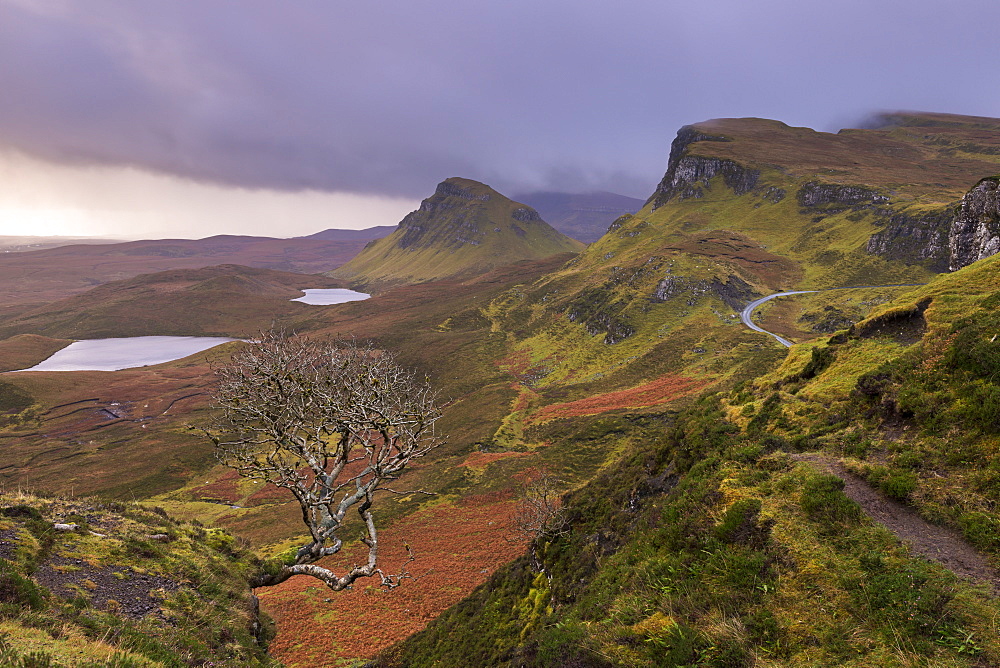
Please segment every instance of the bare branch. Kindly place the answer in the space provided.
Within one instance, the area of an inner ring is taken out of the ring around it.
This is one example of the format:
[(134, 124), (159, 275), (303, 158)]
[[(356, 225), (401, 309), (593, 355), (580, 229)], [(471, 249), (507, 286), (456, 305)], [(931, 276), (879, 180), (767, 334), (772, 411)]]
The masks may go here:
[(519, 542), (524, 540), (549, 539), (569, 533), (569, 525), (562, 507), (560, 489), (564, 485), (562, 481), (544, 469), (525, 484), (523, 494), (520, 500), (518, 509), (513, 520), (514, 540)]

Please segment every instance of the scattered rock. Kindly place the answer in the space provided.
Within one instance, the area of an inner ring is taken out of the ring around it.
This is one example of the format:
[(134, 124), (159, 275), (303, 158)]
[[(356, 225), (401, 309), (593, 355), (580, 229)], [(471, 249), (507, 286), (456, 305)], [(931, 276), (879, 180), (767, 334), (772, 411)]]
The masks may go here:
[(94, 607), (135, 619), (159, 612), (162, 593), (177, 590), (180, 585), (175, 581), (155, 575), (137, 573), (128, 568), (116, 566), (94, 566), (82, 560), (54, 557), (44, 564), (34, 575), (34, 579), (60, 597), (68, 598), (80, 594), (81, 589), (85, 590)]
[(17, 547), (17, 532), (13, 530), (0, 530), (0, 558), (12, 560)]

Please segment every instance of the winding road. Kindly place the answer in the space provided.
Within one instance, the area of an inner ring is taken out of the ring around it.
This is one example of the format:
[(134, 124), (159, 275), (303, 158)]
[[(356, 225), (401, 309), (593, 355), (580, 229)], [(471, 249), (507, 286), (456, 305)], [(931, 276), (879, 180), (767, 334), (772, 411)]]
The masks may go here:
[(926, 284), (895, 284), (880, 286), (852, 286), (819, 290), (810, 290), (788, 291), (776, 293), (757, 299), (749, 303), (742, 311), (740, 315), (742, 322), (751, 329), (768, 335), (774, 338), (785, 347), (791, 347), (794, 343), (777, 334), (764, 329), (752, 322), (752, 314), (758, 307), (768, 301), (778, 297), (824, 291), (859, 289), (868, 289), (898, 287), (918, 287)]
[(753, 330), (770, 335), (780, 343), (786, 347), (791, 347), (793, 343), (777, 334), (765, 330), (759, 326), (752, 322), (752, 315), (754, 310), (764, 303), (775, 298), (784, 296), (816, 292), (816, 290), (805, 290), (801, 291), (791, 291), (775, 293), (755, 300), (748, 304), (742, 311), (740, 315), (742, 321), (745, 325)]

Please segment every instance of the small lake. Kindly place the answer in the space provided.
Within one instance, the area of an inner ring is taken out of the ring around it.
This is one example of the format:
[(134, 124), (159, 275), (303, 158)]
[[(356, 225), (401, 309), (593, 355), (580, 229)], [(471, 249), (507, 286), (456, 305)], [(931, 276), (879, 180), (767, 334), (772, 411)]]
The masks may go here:
[(157, 364), (179, 359), (237, 339), (218, 337), (144, 336), (139, 337), (100, 339), (77, 341), (57, 352), (36, 366), (20, 371), (63, 371), (92, 370), (111, 371)]
[(296, 301), (311, 305), (330, 305), (364, 300), (369, 299), (371, 295), (347, 289), (304, 289), (305, 295), (289, 301)]

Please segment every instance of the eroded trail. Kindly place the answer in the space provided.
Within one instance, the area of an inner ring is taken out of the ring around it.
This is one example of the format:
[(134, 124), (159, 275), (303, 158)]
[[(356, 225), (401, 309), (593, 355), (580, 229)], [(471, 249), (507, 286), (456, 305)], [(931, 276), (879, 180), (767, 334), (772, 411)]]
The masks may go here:
[(970, 545), (956, 532), (947, 528), (932, 524), (921, 517), (915, 510), (896, 501), (886, 498), (865, 481), (851, 472), (835, 460), (820, 454), (793, 454), (795, 460), (808, 462), (817, 468), (840, 478), (845, 482), (844, 493), (861, 506), (864, 512), (891, 531), (917, 554), (941, 564), (959, 576), (987, 585), (991, 588), (994, 594), (1000, 594), (1000, 573), (990, 565), (986, 557)]

